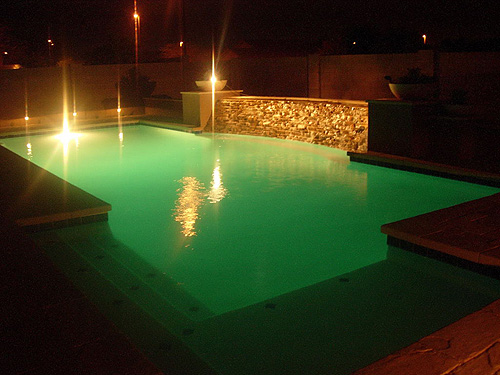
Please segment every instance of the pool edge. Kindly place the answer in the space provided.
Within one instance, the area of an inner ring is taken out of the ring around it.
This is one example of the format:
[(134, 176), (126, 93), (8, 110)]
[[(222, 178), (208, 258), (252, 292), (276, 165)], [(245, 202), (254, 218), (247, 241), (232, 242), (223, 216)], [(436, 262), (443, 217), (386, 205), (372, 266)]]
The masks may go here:
[(500, 187), (500, 174), (462, 168), (449, 165), (430, 162), (393, 155), (373, 152), (362, 153), (350, 152), (346, 152), (352, 162), (362, 163), (401, 170), (452, 179), (494, 187)]

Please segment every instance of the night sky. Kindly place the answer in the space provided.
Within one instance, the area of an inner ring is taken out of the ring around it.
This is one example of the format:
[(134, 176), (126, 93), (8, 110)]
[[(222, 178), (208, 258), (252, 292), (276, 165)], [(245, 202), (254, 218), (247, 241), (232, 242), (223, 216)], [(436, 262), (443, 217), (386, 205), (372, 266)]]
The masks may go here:
[[(401, 34), (428, 35), (428, 42), (437, 42), (447, 39), (467, 39), (500, 38), (498, 0), (417, 0), (413, 2), (393, 0), (294, 0), (283, 1), (262, 0), (184, 0), (185, 22), (185, 40), (200, 44), (210, 43), (213, 29), (217, 39), (224, 35), (225, 44), (230, 45), (242, 40), (251, 42), (257, 40), (318, 43), (324, 40), (337, 40), (341, 38), (365, 38), (367, 43)], [(0, 2), (0, 25), (11, 40), (24, 43), (25, 49), (42, 53), (47, 47), (47, 39), (49, 28), (57, 53), (84, 58), (107, 49), (131, 51), (134, 41), (133, 0), (12, 0)], [(137, 0), (141, 21), (141, 45), (144, 50), (155, 50), (168, 43), (178, 42), (180, 33), (181, 0)]]

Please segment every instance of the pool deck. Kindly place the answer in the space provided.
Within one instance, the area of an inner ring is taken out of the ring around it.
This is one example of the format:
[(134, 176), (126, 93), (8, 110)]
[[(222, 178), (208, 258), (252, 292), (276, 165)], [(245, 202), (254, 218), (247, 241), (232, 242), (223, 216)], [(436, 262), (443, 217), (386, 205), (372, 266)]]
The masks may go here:
[(500, 370), (500, 300), (497, 300), (479, 311), (469, 315), (450, 325), (420, 340), (415, 343), (392, 354), (356, 372), (352, 375), (470, 375), (474, 374), (481, 375), (497, 375)]
[[(429, 375), (490, 374), (497, 374), (500, 369), (500, 299), (481, 310), (468, 316), (371, 365), (355, 373), (357, 375), (368, 375), (425, 374)], [(486, 269), (490, 272), (500, 274), (500, 256), (500, 193), (490, 196), (396, 222), (383, 225), (381, 229), (383, 233), (388, 235), (389, 242), (408, 249), (435, 251), (469, 263), (484, 266), (494, 266)]]
[[(388, 243), (408, 250), (435, 257), (480, 272), (500, 277), (500, 265), (500, 192), (493, 195), (395, 222), (382, 225), (381, 231), (388, 236)], [(496, 375), (500, 374), (500, 299), (484, 308), (360, 370), (356, 371), (353, 375), (452, 375), (487, 374)], [(403, 157), (373, 153), (363, 154), (350, 153), (351, 160), (360, 162), (461, 180), (500, 187), (500, 174), (488, 173), (421, 161)]]
[[(106, 374), (162, 374), (160, 370), (154, 365), (67, 280), (25, 234), (22, 226), (37, 230), (58, 225), (73, 225), (86, 220), (103, 220), (111, 207), (106, 203), (69, 184), (8, 151), (0, 146), (0, 249), (3, 259), (0, 276), (0, 317), (1, 321), (0, 372), (12, 374), (36, 373), (40, 374), (79, 373)], [(495, 374), (500, 368), (500, 300), (391, 355), (355, 373), (358, 375), (377, 374)], [(382, 226), (382, 231), (393, 238), (471, 261), (500, 266), (500, 193), (491, 196)], [(179, 373), (170, 369), (161, 369), (167, 373)]]
[(97, 309), (51, 262), (43, 252), (37, 248), (19, 227), (3, 223), (0, 227), (0, 249), (2, 260), (0, 267), (0, 373), (5, 374), (90, 374), (106, 375), (111, 374), (147, 375), (162, 374), (160, 370), (155, 366), (109, 321)]
[[(142, 124), (190, 133), (200, 133), (202, 128), (195, 125), (183, 124), (181, 119), (158, 115), (137, 115), (123, 117), (121, 122), (122, 126)], [(114, 118), (103, 118), (101, 119), (79, 120), (72, 131), (78, 131), (98, 128), (113, 127), (117, 127), (117, 120)], [(12, 137), (16, 137), (25, 133), (25, 126), (16, 126), (4, 127), (0, 126), (0, 138)], [(60, 132), (60, 128), (55, 128), (54, 126), (43, 124), (34, 124), (30, 126), (30, 134), (34, 135)]]

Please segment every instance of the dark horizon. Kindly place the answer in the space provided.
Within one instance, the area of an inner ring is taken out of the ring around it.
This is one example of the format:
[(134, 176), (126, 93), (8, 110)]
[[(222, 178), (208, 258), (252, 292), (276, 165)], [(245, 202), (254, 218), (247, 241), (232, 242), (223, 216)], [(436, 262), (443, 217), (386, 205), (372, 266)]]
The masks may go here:
[[(444, 42), (457, 48), (475, 45), (481, 48), (497, 48), (486, 45), (500, 41), (500, 29), (498, 25), (500, 11), (495, 1), (485, 0), (455, 0), (452, 5), (433, 0), (422, 0), (412, 3), (395, 0), (376, 1), (372, 0), (321, 0), (306, 2), (297, 0), (281, 1), (254, 0), (250, 2), (243, 0), (137, 0), (138, 10), (141, 17), (141, 35), (140, 44), (142, 52), (155, 51), (168, 44), (179, 43), (182, 31), (186, 42), (205, 46), (210, 45), (213, 33), (217, 44), (227, 47), (243, 41), (277, 46), (294, 44), (316, 48), (325, 42), (333, 46), (332, 53), (348, 53), (356, 51), (345, 47), (357, 40), (357, 53), (375, 53), (401, 49), (410, 44), (418, 45), (422, 34), (426, 34), (428, 45), (438, 45)], [(25, 0), (14, 3), (10, 2), (0, 4), (0, 25), (12, 43), (22, 44), (24, 53), (43, 54), (48, 52), (47, 40), (49, 36), (54, 42), (53, 52), (59, 58), (65, 56), (86, 60), (99, 60), (101, 53), (103, 59), (129, 60), (133, 52), (134, 39), (133, 0), (54, 0), (47, 2)]]

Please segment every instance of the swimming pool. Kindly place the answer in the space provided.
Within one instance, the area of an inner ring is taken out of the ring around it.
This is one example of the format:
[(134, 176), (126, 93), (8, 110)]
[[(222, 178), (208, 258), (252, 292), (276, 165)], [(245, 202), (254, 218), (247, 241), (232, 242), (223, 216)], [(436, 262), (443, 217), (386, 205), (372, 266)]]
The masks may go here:
[(379, 229), (382, 224), (495, 193), (498, 189), (349, 162), (345, 152), (295, 142), (239, 136), (200, 136), (144, 126), (127, 126), (120, 138), (116, 127), (84, 132), (77, 140), (64, 144), (52, 136), (32, 136), (29, 151), (24, 137), (3, 140), (4, 146), (113, 205), (108, 222), (58, 230), (56, 235), (138, 303), (142, 300), (148, 313), (165, 325), (191, 349), (221, 373), (270, 373), (284, 370), (288, 373), (321, 373), (334, 367), (339, 374), (347, 373), (418, 339), (499, 297), (498, 282), (388, 247)]

